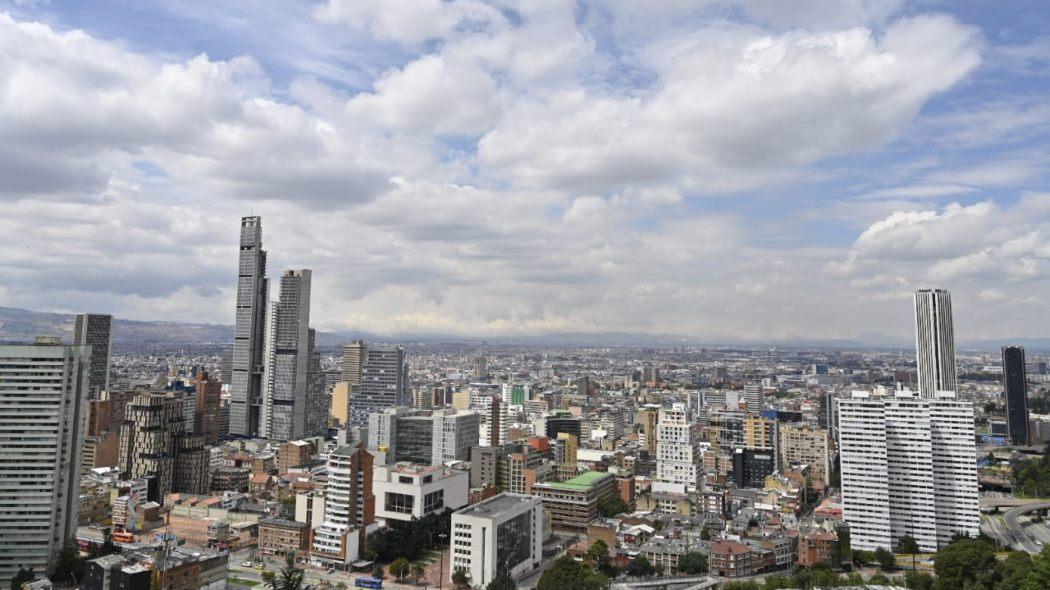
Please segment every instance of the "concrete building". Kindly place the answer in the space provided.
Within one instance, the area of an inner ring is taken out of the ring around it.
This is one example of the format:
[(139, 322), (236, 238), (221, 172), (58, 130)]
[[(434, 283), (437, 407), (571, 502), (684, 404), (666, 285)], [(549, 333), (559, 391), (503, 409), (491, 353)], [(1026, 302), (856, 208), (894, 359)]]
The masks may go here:
[(396, 406), (411, 406), (411, 397), (407, 365), (405, 361), (404, 350), (400, 347), (382, 346), (370, 346), (365, 348), (365, 358), (362, 366), (360, 391), (351, 391), (349, 398), (349, 414), (348, 424), (367, 428), (369, 415)]
[(638, 412), (638, 421), (641, 425), (641, 431), (639, 441), (650, 454), (655, 455), (657, 450), (657, 437), (659, 414), (660, 409), (659, 406), (645, 406), (642, 410)]
[(368, 526), (375, 522), (375, 496), (373, 492), (373, 457), (362, 445), (340, 447), (328, 455), (328, 478), (326, 487), (324, 523), (314, 531), (311, 555), (311, 564), (332, 567), (345, 571), (352, 562), (358, 559)]
[(79, 314), (75, 316), (73, 346), (90, 346), (91, 350), (88, 371), (88, 394), (90, 399), (97, 399), (100, 393), (109, 389), (110, 368), (112, 345), (112, 327), (113, 319), (111, 315), (103, 314)]
[(900, 390), (892, 398), (873, 398), (866, 392), (854, 392), (852, 399), (839, 399), (840, 453), (844, 520), (850, 525), (852, 547), (859, 549), (893, 548), (901, 537), (907, 534), (914, 537), (923, 551), (935, 551), (959, 532), (976, 537), (980, 530), (973, 409), (970, 402), (957, 399), (952, 392), (939, 392), (935, 398), (923, 398), (909, 390)]
[(207, 445), (216, 445), (223, 433), (220, 431), (219, 416), (221, 404), (222, 382), (205, 372), (200, 372), (195, 382), (195, 392), (194, 433), (201, 435)]
[(300, 467), (305, 465), (311, 461), (314, 450), (313, 445), (303, 440), (291, 441), (281, 444), (278, 450), (278, 456), (276, 466), (279, 474), (288, 473), (289, 469)]
[(374, 495), (376, 499), (375, 517), (387, 521), (408, 521), (450, 509), (455, 510), (467, 505), (469, 489), (469, 475), (466, 471), (426, 465), (413, 465), (406, 462), (390, 466), (376, 464), (372, 481)]
[(955, 359), (951, 295), (947, 290), (937, 289), (918, 290), (914, 295), (916, 334), (916, 355), (918, 390), (920, 398), (934, 398), (936, 393), (942, 391), (956, 392), (958, 386)]
[(368, 449), (385, 454), (385, 463), (409, 462), (421, 464), (440, 465), (453, 461), (470, 459), (470, 449), (478, 443), (480, 418), (476, 412), (451, 409), (428, 411), (414, 411), (407, 408), (390, 408), (369, 416)]
[(38, 339), (38, 345), (0, 346), (0, 499), (0, 569), (0, 583), (5, 587), (22, 566), (41, 573), (46, 571), (65, 542), (74, 536), (77, 524), (82, 450), (87, 403), (88, 371), (91, 357), (86, 347), (64, 346), (56, 339)]
[(598, 507), (600, 502), (618, 498), (618, 489), (613, 475), (602, 472), (587, 472), (564, 482), (550, 482), (536, 483), (532, 485), (532, 492), (543, 501), (544, 510), (549, 514), (552, 528), (581, 531), (586, 530), (588, 524), (599, 516)]
[(473, 586), (486, 586), (500, 573), (505, 571), (515, 578), (521, 578), (536, 570), (542, 559), (543, 527), (544, 519), (542, 503), (537, 497), (503, 493), (458, 511), (452, 515), (451, 563), (449, 581), (456, 570), (465, 569)]
[(814, 478), (827, 482), (830, 474), (830, 442), (827, 430), (801, 425), (785, 424), (779, 427), (779, 447), (780, 461), (782, 468), (807, 466), (809, 474)]
[(309, 549), (310, 530), (308, 523), (279, 519), (265, 518), (258, 521), (258, 549), (261, 554), (268, 557), (305, 556)]
[(268, 306), (268, 280), (266, 276), (266, 253), (262, 248), (262, 236), (261, 217), (250, 216), (241, 218), (234, 342), (232, 356), (230, 391), (230, 418), (229, 433), (234, 436), (253, 437), (260, 435), (260, 422), (263, 399), (263, 372), (265, 356), (264, 346)]
[(350, 403), (351, 383), (343, 381), (335, 384), (332, 390), (331, 394), (329, 414), (334, 426), (345, 427), (348, 423), (350, 412)]
[(344, 352), (341, 369), (342, 369), (342, 381), (348, 383), (354, 391), (358, 390), (361, 384), (362, 373), (365, 360), (366, 344), (361, 340), (353, 340), (344, 347)]
[(696, 491), (700, 486), (702, 453), (700, 425), (692, 423), (689, 408), (683, 403), (675, 403), (672, 407), (661, 409), (657, 428), (657, 469), (654, 485), (654, 491), (683, 493)]
[(208, 493), (209, 487), (209, 455), (202, 435), (185, 433), (185, 419), (182, 400), (170, 394), (158, 393), (143, 393), (135, 396), (125, 409), (125, 419), (120, 431), (120, 441), (118, 467), (123, 478), (130, 479), (148, 475), (156, 475), (159, 501), (172, 491), (200, 494)]

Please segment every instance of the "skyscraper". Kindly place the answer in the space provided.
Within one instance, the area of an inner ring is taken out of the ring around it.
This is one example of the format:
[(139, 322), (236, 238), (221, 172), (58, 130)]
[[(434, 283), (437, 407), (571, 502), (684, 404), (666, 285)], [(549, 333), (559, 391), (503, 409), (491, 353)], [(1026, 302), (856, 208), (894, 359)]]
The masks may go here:
[(411, 398), (407, 375), (407, 366), (404, 356), (404, 351), (401, 347), (387, 346), (375, 346), (365, 348), (365, 356), (362, 368), (360, 391), (350, 393), (350, 424), (357, 426), (367, 426), (369, 414), (381, 411), (390, 407), (411, 405)]
[(268, 293), (268, 280), (266, 276), (266, 253), (262, 248), (261, 217), (242, 217), (240, 239), (235, 328), (230, 389), (230, 434), (236, 436), (259, 436), (263, 387), (264, 343)]
[(936, 391), (957, 391), (957, 385), (951, 300), (951, 295), (947, 290), (935, 289), (918, 290), (914, 295), (915, 310), (917, 374), (919, 395), (924, 398), (935, 398)]
[(48, 567), (64, 544), (75, 535), (77, 524), (82, 446), (85, 436), (84, 430), (90, 358), (86, 347), (64, 346), (56, 340), (41, 340), (39, 345), (0, 346), (0, 514), (5, 515), (0, 520), (0, 581), (5, 587), (21, 567), (31, 568), (38, 573), (49, 571)]
[(120, 444), (118, 467), (124, 478), (129, 479), (150, 475), (157, 477), (157, 497), (155, 501), (162, 502), (165, 495), (172, 491), (202, 494), (208, 491), (208, 475), (209, 453), (204, 443), (204, 436), (186, 432), (183, 400), (169, 394), (155, 393), (143, 393), (135, 396), (125, 409), (125, 419), (120, 432)]
[(344, 347), (344, 356), (342, 362), (342, 380), (351, 384), (351, 390), (357, 390), (360, 386), (362, 373), (366, 350), (366, 346), (362, 340), (353, 340)]
[(347, 566), (358, 558), (365, 539), (366, 528), (375, 521), (375, 498), (372, 487), (373, 467), (373, 457), (361, 444), (337, 448), (329, 455), (327, 467), (328, 479), (325, 503), (325, 515), (323, 524), (314, 531), (311, 559), (312, 564), (346, 570)]
[(684, 493), (695, 491), (700, 487), (701, 440), (700, 425), (691, 422), (690, 411), (685, 403), (675, 403), (669, 408), (662, 408), (658, 413), (656, 465), (657, 471), (653, 486), (656, 491)]
[(195, 391), (196, 403), (194, 419), (194, 432), (203, 436), (207, 444), (216, 444), (222, 434), (219, 425), (219, 418), (221, 403), (221, 389), (222, 383), (206, 372), (200, 372), (197, 377), (195, 384)]
[(1024, 348), (1019, 346), (1007, 346), (1002, 348), (1002, 359), (1007, 421), (1007, 433), (1013, 444), (1018, 445), (1027, 445), (1029, 440), (1028, 427), (1028, 407), (1025, 353)]
[(90, 399), (98, 399), (100, 391), (107, 390), (109, 385), (109, 376), (112, 341), (111, 336), (112, 316), (104, 314), (78, 314), (75, 319), (73, 344), (77, 346), (92, 346), (91, 351), (88, 372), (88, 394)]
[(852, 399), (839, 399), (840, 453), (844, 520), (850, 525), (852, 546), (857, 549), (893, 548), (902, 536), (911, 535), (923, 551), (934, 551), (950, 542), (957, 533), (976, 536), (980, 526), (973, 409), (970, 402), (956, 399), (953, 392), (939, 392), (935, 398), (921, 398), (911, 390), (900, 390), (891, 398), (871, 398), (867, 392), (854, 392)]
[(260, 429), (262, 435), (275, 440), (290, 440), (318, 433), (307, 431), (307, 410), (311, 397), (313, 384), (309, 370), (310, 366), (311, 342), (309, 324), (311, 280), (311, 271), (307, 269), (285, 271), (281, 279), (279, 301), (273, 303), (272, 320), (267, 339), (267, 354), (265, 367), (263, 417)]

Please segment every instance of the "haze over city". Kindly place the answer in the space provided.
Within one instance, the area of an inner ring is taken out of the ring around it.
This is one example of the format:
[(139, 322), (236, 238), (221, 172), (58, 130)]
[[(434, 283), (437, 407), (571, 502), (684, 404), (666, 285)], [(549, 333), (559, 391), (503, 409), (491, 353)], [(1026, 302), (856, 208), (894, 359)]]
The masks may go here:
[(1046, 295), (1050, 286), (1050, 197), (1047, 192), (1049, 17), (1041, 1), (996, 3), (883, 0), (813, 1), (801, 8), (774, 1), (481, 3), (472, 0), (357, 2), (78, 2), (17, 0), (0, 14), (0, 171), (4, 169), (0, 305), (43, 311), (101, 311), (121, 318), (231, 324), (236, 225), (243, 214), (264, 217), (271, 269), (312, 268), (314, 324), (326, 331), (490, 337), (575, 333), (671, 334), (701, 341), (772, 342), (796, 339), (849, 339), (868, 343), (911, 341), (909, 299), (916, 288), (945, 287), (955, 293), (958, 340), (1040, 337), (1050, 329)]

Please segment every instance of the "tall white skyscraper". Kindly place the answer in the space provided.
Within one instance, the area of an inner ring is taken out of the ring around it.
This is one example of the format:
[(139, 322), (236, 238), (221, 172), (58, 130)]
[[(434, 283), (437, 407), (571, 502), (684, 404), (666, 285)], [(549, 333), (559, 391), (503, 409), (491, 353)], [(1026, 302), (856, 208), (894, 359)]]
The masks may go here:
[(88, 372), (88, 394), (90, 398), (97, 399), (101, 391), (108, 390), (111, 352), (112, 346), (111, 330), (113, 319), (111, 315), (101, 314), (78, 314), (75, 318), (73, 344), (77, 346), (91, 346), (90, 362)]
[(263, 389), (264, 345), (267, 315), (268, 283), (266, 276), (266, 253), (262, 248), (261, 217), (249, 216), (241, 219), (234, 343), (233, 347), (230, 389), (230, 434), (236, 436), (259, 436)]
[(957, 391), (957, 386), (951, 296), (947, 290), (935, 289), (918, 290), (914, 295), (915, 311), (917, 376), (919, 395), (924, 398), (933, 398), (938, 391)]
[(685, 403), (674, 403), (671, 408), (661, 408), (658, 415), (656, 453), (657, 472), (653, 486), (654, 490), (683, 493), (700, 489), (701, 461), (702, 451), (700, 425), (691, 422), (691, 412)]
[(932, 551), (949, 543), (953, 535), (960, 533), (977, 536), (980, 526), (973, 410), (971, 402), (956, 399), (953, 392), (939, 392), (935, 398), (923, 398), (909, 390), (900, 390), (892, 397), (876, 398), (865, 392), (855, 392), (852, 398), (839, 400), (840, 459), (844, 518), (850, 527), (852, 547), (864, 550), (895, 547), (898, 540), (906, 534), (914, 537), (923, 551)]
[(85, 436), (86, 406), (90, 358), (87, 347), (65, 346), (55, 341), (41, 340), (39, 345), (0, 346), (0, 516), (0, 583), (5, 587), (21, 567), (31, 568), (39, 574), (45, 572), (65, 542), (74, 537), (77, 526), (81, 452)]

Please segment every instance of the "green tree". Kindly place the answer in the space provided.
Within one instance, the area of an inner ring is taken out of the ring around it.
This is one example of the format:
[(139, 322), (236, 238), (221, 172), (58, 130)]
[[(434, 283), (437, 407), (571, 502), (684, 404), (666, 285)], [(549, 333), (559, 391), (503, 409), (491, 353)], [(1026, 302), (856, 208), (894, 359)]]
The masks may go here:
[(411, 564), (407, 558), (399, 557), (393, 561), (390, 566), (390, 572), (398, 578), (399, 583), (403, 582), (404, 576), (409, 574), (411, 570)]
[(460, 587), (465, 587), (470, 585), (470, 576), (468, 570), (465, 568), (460, 567), (455, 569), (452, 575), (452, 581), (455, 586)]
[(868, 581), (869, 583), (875, 585), (889, 585), (890, 581), (888, 577), (881, 573), (875, 573)]
[(883, 570), (890, 570), (896, 567), (896, 560), (894, 554), (882, 547), (876, 549), (874, 556), (875, 559)]
[(919, 553), (919, 548), (916, 540), (911, 535), (904, 535), (898, 540), (897, 549), (897, 553), (906, 554), (912, 554)]
[(76, 585), (83, 579), (85, 570), (85, 560), (80, 556), (75, 544), (71, 539), (65, 544), (56, 557), (53, 570), (51, 577), (52, 582), (59, 586)]
[(426, 567), (421, 563), (414, 563), (411, 567), (411, 574), (417, 584), (419, 583), (420, 579), (426, 575)]
[(12, 578), (10, 586), (11, 590), (20, 590), (23, 584), (24, 583), (33, 581), (35, 576), (32, 569), (20, 568), (16, 575)]
[(852, 550), (853, 561), (863, 566), (869, 565), (875, 562), (875, 556), (873, 552), (862, 550)]
[(268, 569), (264, 569), (261, 573), (262, 580), (267, 587), (273, 588), (275, 583), (276, 577), (276, 573)]
[(1044, 547), (1040, 553), (1032, 560), (1031, 568), (1019, 590), (1044, 590), (1050, 587), (1050, 545)]
[(699, 552), (691, 551), (679, 557), (678, 567), (678, 571), (692, 575), (706, 573), (708, 569), (708, 564), (706, 556)]
[(1032, 568), (1032, 559), (1026, 552), (1020, 551), (1013, 551), (999, 564), (1001, 579), (996, 587), (996, 590), (1013, 590), (1020, 588)]
[(840, 543), (841, 563), (848, 564), (852, 562), (852, 554), (850, 532), (849, 528), (845, 526), (838, 528), (836, 532)]
[(607, 578), (584, 564), (566, 555), (555, 561), (553, 565), (542, 574), (537, 585), (537, 590), (604, 590), (608, 584)]
[(963, 537), (956, 540), (940, 551), (934, 559), (937, 580), (935, 586), (938, 590), (971, 589), (991, 590), (995, 586), (998, 576), (997, 564), (994, 552), (994, 547), (982, 540)]
[(915, 571), (909, 571), (905, 573), (905, 586), (911, 590), (933, 590), (935, 581), (934, 577), (928, 573)]
[(617, 515), (629, 512), (630, 510), (629, 506), (617, 496), (604, 498), (598, 502), (598, 508), (600, 516), (605, 517), (613, 517)]
[(513, 578), (506, 570), (502, 570), (486, 587), (486, 590), (516, 590), (516, 585)]
[(722, 590), (763, 590), (763, 586), (760, 586), (756, 581), (736, 581), (732, 582), (728, 582), (722, 586)]
[(708, 541), (711, 539), (711, 534), (709, 530), (705, 525), (701, 530), (700, 536), (702, 541), (703, 540)]
[(273, 578), (269, 585), (272, 590), (308, 590), (308, 586), (305, 583), (305, 571), (297, 567), (292, 557), (288, 556), (285, 562), (285, 566)]
[(599, 566), (605, 563), (609, 560), (609, 552), (607, 544), (603, 540), (598, 539), (589, 547), (586, 554), (588, 559), (589, 559)]
[(657, 571), (650, 561), (643, 555), (638, 555), (628, 563), (626, 570), (627, 574), (634, 577), (653, 576)]

